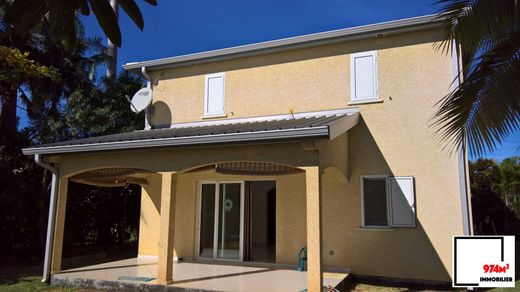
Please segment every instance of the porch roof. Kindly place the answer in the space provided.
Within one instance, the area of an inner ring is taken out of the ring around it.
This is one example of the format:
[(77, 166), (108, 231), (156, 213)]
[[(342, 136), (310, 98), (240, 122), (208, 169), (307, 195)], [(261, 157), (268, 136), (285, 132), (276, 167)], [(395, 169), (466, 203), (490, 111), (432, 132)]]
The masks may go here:
[(54, 154), (147, 148), (178, 146), (205, 145), (223, 143), (240, 143), (309, 138), (327, 138), (331, 140), (345, 132), (358, 123), (359, 112), (357, 108), (344, 109), (306, 113), (234, 119), (173, 124), (170, 128), (166, 129), (145, 130), (80, 139), (72, 140), (49, 144), (45, 144), (23, 149), (24, 155), (45, 154)]

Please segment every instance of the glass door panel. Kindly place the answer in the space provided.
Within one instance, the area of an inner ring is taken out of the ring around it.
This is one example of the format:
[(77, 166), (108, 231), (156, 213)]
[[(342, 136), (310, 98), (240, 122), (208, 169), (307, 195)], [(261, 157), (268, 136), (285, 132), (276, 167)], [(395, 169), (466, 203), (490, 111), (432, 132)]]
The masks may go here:
[(241, 204), (241, 183), (219, 183), (218, 214), (218, 235), (217, 239), (218, 243), (217, 257), (224, 259), (241, 259), (241, 219), (242, 215)]
[(199, 256), (201, 257), (214, 258), (214, 241), (215, 219), (215, 206), (216, 184), (202, 184), (201, 192), (200, 227), (200, 237)]

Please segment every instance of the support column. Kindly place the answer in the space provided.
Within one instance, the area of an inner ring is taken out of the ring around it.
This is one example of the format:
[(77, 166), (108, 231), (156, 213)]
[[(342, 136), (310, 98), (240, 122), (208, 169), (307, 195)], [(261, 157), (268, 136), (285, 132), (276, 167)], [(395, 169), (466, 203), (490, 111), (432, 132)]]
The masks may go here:
[(174, 228), (175, 206), (175, 202), (177, 183), (177, 174), (169, 172), (167, 173), (162, 173), (161, 201), (160, 220), (159, 250), (157, 272), (157, 284), (167, 285), (173, 283), (173, 258)]
[(54, 234), (54, 238), (52, 251), (51, 274), (59, 273), (61, 271), (62, 255), (63, 242), (65, 222), (67, 200), (68, 190), (68, 178), (60, 178), (59, 181), (58, 197), (57, 201)]
[(321, 175), (319, 167), (315, 166), (316, 167), (304, 167), (306, 176), (306, 200), (307, 222), (307, 257), (308, 261), (307, 282), (307, 287), (309, 292), (321, 292), (323, 284), (322, 271), (322, 231), (321, 198)]

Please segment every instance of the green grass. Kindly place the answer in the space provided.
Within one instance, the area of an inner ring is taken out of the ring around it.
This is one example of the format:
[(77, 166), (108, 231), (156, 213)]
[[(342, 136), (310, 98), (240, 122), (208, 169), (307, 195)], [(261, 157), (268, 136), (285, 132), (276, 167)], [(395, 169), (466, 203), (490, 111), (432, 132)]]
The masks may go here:
[[(9, 265), (0, 261), (0, 292), (37, 291), (66, 292), (101, 292), (99, 290), (74, 289), (76, 288), (51, 286), (48, 284), (41, 283), (43, 267), (40, 265)], [(92, 248), (77, 257), (63, 259), (63, 268), (66, 269), (102, 263), (136, 256), (136, 245), (124, 248), (118, 247), (112, 247)], [(102, 249), (102, 253), (98, 252)]]
[(27, 292), (38, 291), (61, 292), (69, 292), (78, 291), (77, 289), (62, 287), (57, 287), (51, 286), (47, 284), (41, 283), (41, 276), (22, 276), (22, 277), (8, 281), (3, 281), (6, 279), (2, 279), (3, 283), (0, 283), (0, 291), (5, 292)]
[(38, 291), (61, 292), (65, 292), (80, 291), (80, 290), (64, 287), (59, 287), (51, 286), (47, 284), (41, 283), (42, 275), (41, 277), (42, 267), (37, 265), (35, 266), (0, 266), (0, 292), (19, 292), (17, 291), (26, 292)]
[[(440, 291), (438, 290), (418, 290), (412, 289), (405, 287), (392, 287), (376, 285), (362, 284), (356, 284), (353, 290), (355, 292), (369, 291), (382, 292), (391, 292), (408, 291), (406, 292), (413, 291), (419, 291), (423, 292), (430, 291)], [(520, 287), (520, 279), (515, 282), (515, 288), (497, 288), (486, 290), (480, 290), (478, 291), (497, 292), (503, 292), (518, 291)], [(463, 291), (461, 290), (453, 290), (456, 291)]]
[(490, 292), (508, 291), (517, 291), (517, 289), (520, 289), (520, 278), (519, 280), (517, 276), (517, 281), (515, 283), (515, 288), (495, 288), (491, 290), (487, 290)]

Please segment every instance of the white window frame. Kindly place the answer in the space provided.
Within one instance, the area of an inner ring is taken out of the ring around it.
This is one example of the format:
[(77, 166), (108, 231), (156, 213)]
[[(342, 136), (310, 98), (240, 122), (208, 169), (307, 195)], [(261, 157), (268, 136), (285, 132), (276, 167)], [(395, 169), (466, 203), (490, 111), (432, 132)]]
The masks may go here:
[[(244, 211), (245, 181), (229, 180), (202, 180), (198, 182), (197, 191), (197, 214), (196, 231), (197, 235), (196, 240), (195, 251), (196, 259), (211, 260), (217, 261), (242, 262), (243, 260), (243, 254), (244, 236), (243, 232), (244, 226)], [(239, 259), (234, 259), (218, 258), (218, 238), (219, 210), (220, 184), (226, 184), (229, 183), (237, 183), (241, 185), (240, 204), (240, 242)], [(213, 257), (204, 257), (200, 256), (200, 235), (201, 229), (202, 185), (206, 184), (215, 185), (215, 195), (214, 228)]]
[[(224, 116), (225, 114), (225, 78), (225, 74), (226, 73), (223, 72), (219, 73), (209, 74), (205, 75), (205, 82), (204, 101), (204, 117), (215, 117)], [(210, 78), (214, 78), (217, 77), (221, 77), (222, 79), (222, 111), (219, 113), (208, 113), (208, 105), (209, 99), (208, 82)]]
[[(361, 203), (361, 219), (362, 225), (360, 225), (364, 228), (374, 228), (376, 229), (381, 228), (386, 229), (391, 228), (390, 221), (389, 195), (388, 194), (388, 179), (389, 175), (361, 175), (360, 177)], [(365, 178), (370, 179), (384, 179), (385, 181), (385, 191), (387, 220), (387, 225), (366, 225), (365, 221), (365, 217), (364, 194), (364, 180)]]
[[(380, 101), (379, 97), (378, 78), (378, 60), (377, 51), (373, 50), (375, 51), (370, 51), (351, 54), (350, 57), (350, 72), (351, 102), (354, 103), (375, 102)], [(375, 95), (371, 97), (365, 98), (356, 98), (356, 83), (355, 62), (355, 58), (360, 57), (365, 57), (367, 56), (371, 56), (374, 58), (373, 67), (374, 76), (373, 77), (375, 90), (374, 91)]]

